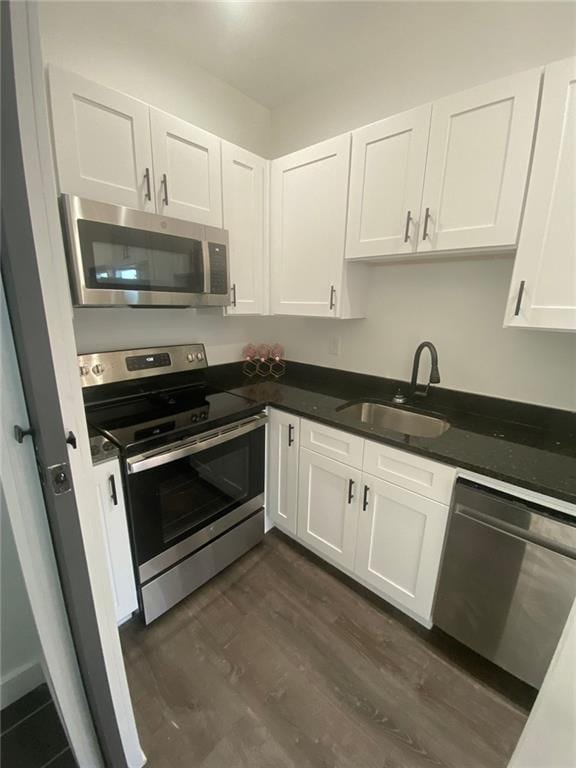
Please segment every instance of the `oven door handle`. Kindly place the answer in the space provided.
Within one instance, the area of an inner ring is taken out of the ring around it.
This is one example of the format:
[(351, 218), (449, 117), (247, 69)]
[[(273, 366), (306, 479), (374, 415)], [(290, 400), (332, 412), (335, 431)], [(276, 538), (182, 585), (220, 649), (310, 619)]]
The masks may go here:
[(128, 474), (134, 474), (166, 464), (224, 443), (246, 434), (265, 425), (269, 419), (266, 415), (258, 415), (241, 422), (236, 427), (224, 427), (201, 437), (195, 437), (193, 441), (178, 445), (174, 445), (167, 450), (159, 452), (150, 452), (131, 457), (126, 460)]

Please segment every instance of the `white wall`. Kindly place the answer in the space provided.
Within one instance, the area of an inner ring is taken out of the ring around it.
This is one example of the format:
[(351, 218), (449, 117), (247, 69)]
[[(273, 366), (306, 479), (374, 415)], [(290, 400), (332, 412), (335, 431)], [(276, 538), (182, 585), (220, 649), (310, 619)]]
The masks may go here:
[(44, 677), (41, 665), (41, 648), (20, 566), (8, 515), (3, 491), (0, 484), (0, 527), (1, 549), (0, 593), (1, 607), (0, 636), (0, 706), (5, 707), (25, 694), (41, 683)]
[[(269, 156), (270, 114), (268, 109), (193, 63), (193, 51), (178, 45), (170, 47), (160, 43), (145, 11), (149, 3), (101, 2), (42, 2), (38, 3), (43, 54), (45, 60), (105, 85), (120, 90), (189, 121), (230, 141), (264, 156)], [(172, 13), (178, 13), (179, 3), (172, 4)]]
[(357, 66), (328, 86), (306, 91), (298, 98), (273, 110), (271, 156), (276, 157), (299, 148), (478, 84), (572, 55), (576, 52), (576, 4), (555, 2), (413, 2), (390, 5), (382, 15), (382, 31), (385, 44), (367, 53), (360, 38), (356, 44), (360, 50)]
[[(401, 379), (409, 379), (414, 351), (420, 340), (429, 339), (436, 344), (439, 354), (442, 385), (451, 388), (576, 410), (576, 339), (575, 335), (501, 328), (512, 267), (512, 257), (485, 260), (473, 259), (370, 267), (366, 304), (367, 319), (350, 321), (302, 318), (223, 318), (218, 310), (98, 309), (76, 309), (74, 321), (79, 352), (86, 352), (199, 341), (206, 343), (209, 363), (216, 364), (239, 359), (242, 347), (247, 342), (283, 342), (288, 359)], [(329, 348), (335, 338), (339, 341), (340, 355), (331, 354)], [(429, 363), (423, 358), (422, 376)]]
[(221, 310), (163, 309), (139, 309), (121, 308), (99, 309), (79, 308), (74, 310), (74, 325), (78, 352), (83, 353), (150, 346), (201, 342), (206, 344), (208, 361), (211, 365), (239, 360), (243, 346), (248, 342), (267, 342), (280, 341), (292, 321), (281, 318), (261, 318), (257, 317), (235, 318), (224, 318)]
[[(302, 361), (405, 380), (410, 378), (413, 355), (419, 341), (431, 340), (438, 348), (442, 386), (484, 394), (576, 410), (576, 339), (575, 335), (501, 328), (512, 268), (512, 257), (495, 259), (468, 259), (370, 267), (366, 303), (367, 319), (350, 321), (292, 319), (284, 321), (280, 337), (286, 345), (288, 357)], [(329, 346), (334, 346), (334, 339), (339, 340), (340, 355), (329, 354)], [(427, 375), (428, 363), (427, 357), (421, 375)]]

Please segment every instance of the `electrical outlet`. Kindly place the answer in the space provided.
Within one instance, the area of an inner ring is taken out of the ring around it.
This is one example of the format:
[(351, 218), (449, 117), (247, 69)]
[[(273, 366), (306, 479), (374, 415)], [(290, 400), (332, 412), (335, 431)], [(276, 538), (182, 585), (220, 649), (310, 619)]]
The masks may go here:
[(340, 337), (336, 336), (330, 336), (328, 344), (328, 352), (330, 355), (339, 356), (341, 352), (341, 341)]

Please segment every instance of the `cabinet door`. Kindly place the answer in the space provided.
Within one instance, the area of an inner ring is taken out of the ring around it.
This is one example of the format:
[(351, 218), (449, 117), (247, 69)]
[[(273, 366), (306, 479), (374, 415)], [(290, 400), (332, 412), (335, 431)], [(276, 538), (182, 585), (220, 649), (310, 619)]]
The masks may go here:
[(138, 607), (133, 564), (128, 529), (121, 474), (118, 460), (101, 463), (95, 466), (96, 490), (106, 538), (108, 564), (113, 590), (117, 623), (129, 618)]
[(264, 314), (267, 309), (268, 293), (267, 289), (268, 227), (268, 183), (269, 161), (227, 142), (222, 142), (223, 214), (223, 225), (229, 232), (230, 254), (230, 280), (232, 287), (232, 305), (227, 308), (227, 314)]
[(154, 166), (156, 204), (158, 212), (164, 215), (218, 227), (222, 227), (222, 204), (220, 138), (202, 130), (179, 118), (152, 108), (150, 112)]
[(313, 548), (346, 568), (353, 568), (356, 542), (361, 474), (358, 470), (305, 449), (300, 448), (298, 515), (298, 537)]
[(343, 272), (350, 144), (350, 136), (346, 134), (272, 161), (271, 198), (271, 239), (272, 313), (277, 314), (317, 316), (338, 316), (338, 303), (342, 300), (340, 289)]
[(533, 70), (447, 97), (433, 104), (426, 172), (420, 219), (419, 252), (477, 248), (512, 248), (516, 246), (531, 153), (541, 72)]
[(553, 63), (546, 68), (534, 158), (506, 317), (508, 324), (521, 327), (566, 330), (576, 331), (576, 57)]
[(421, 203), (430, 123), (431, 105), (426, 106), (396, 115), (353, 132), (346, 255), (347, 259), (416, 252), (418, 240), (418, 221)]
[(298, 472), (300, 429), (300, 422), (299, 418), (287, 413), (270, 409), (267, 435), (268, 455), (267, 488), (267, 515), (276, 524), (294, 534), (297, 532)]
[(68, 72), (51, 67), (49, 76), (54, 144), (60, 192), (136, 209), (155, 211), (152, 195), (152, 161), (148, 104)]
[(358, 576), (374, 586), (381, 595), (390, 598), (392, 602), (427, 621), (431, 618), (432, 605), (439, 568), (448, 514), (448, 506), (423, 497), (368, 475), (363, 475), (362, 482), (366, 492), (367, 505), (363, 505), (359, 515), (358, 535), (354, 570)]

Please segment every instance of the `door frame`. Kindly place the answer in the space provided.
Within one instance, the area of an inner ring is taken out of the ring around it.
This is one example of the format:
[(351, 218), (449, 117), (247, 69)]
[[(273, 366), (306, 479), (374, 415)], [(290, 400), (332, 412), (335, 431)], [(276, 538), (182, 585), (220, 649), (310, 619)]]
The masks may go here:
[[(145, 761), (138, 738), (114, 612), (111, 581), (106, 566), (104, 533), (97, 509), (87, 429), (77, 365), (70, 294), (59, 218), (36, 2), (10, 2), (2, 3), (2, 139), (9, 152), (3, 152), (2, 183), (2, 271), (8, 308), (41, 480), (45, 506), (71, 631), (90, 714), (105, 763), (114, 768), (141, 768)], [(59, 488), (56, 478), (62, 472), (66, 480)], [(75, 438), (76, 448), (68, 443), (70, 432)], [(30, 563), (22, 563), (23, 571)]]

